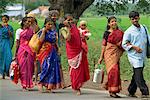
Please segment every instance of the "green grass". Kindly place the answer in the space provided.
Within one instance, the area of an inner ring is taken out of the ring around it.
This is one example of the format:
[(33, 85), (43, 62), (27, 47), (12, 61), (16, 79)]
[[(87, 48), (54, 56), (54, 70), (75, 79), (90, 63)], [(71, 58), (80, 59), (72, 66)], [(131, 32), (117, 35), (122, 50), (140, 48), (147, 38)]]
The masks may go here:
[[(107, 19), (103, 17), (99, 17), (101, 18), (88, 18), (90, 19), (83, 18), (83, 19), (88, 21), (88, 27), (90, 30), (92, 34), (92, 37), (89, 39), (88, 44), (89, 48), (89, 52), (88, 57), (91, 70), (95, 69), (94, 68), (94, 62), (98, 60), (101, 50), (101, 42), (103, 34), (104, 30), (105, 32), (107, 21)], [(126, 51), (121, 58), (120, 64), (121, 76), (123, 80), (130, 79), (132, 75), (132, 68), (129, 63), (128, 61)], [(119, 17), (116, 17), (122, 21), (118, 22), (120, 28), (124, 31), (131, 25), (129, 18), (126, 16), (118, 16)], [(150, 81), (150, 77), (149, 79), (150, 73), (149, 74), (150, 70), (150, 61), (149, 59), (146, 63), (144, 73), (145, 79)], [(145, 24), (148, 28), (150, 32), (150, 16), (149, 18), (145, 16), (142, 16), (140, 22), (141, 24)]]
[[(91, 73), (94, 69), (94, 63), (97, 63), (101, 50), (101, 42), (103, 34), (106, 28), (107, 20), (105, 17), (99, 17), (97, 18), (81, 18), (81, 20), (86, 20), (88, 23), (88, 27), (92, 35), (88, 41), (89, 50), (88, 57)], [(125, 52), (122, 57), (120, 62), (121, 62), (120, 66), (121, 70), (121, 76), (123, 80), (130, 79), (132, 74), (132, 68), (129, 63), (127, 58), (127, 54)], [(120, 20), (119, 21), (118, 23), (120, 28), (124, 31), (131, 25), (129, 18), (126, 16), (118, 16), (116, 17)], [(68, 69), (68, 65), (66, 55), (65, 45), (61, 47), (62, 55), (62, 65), (64, 70), (66, 70)], [(150, 77), (149, 79), (150, 73), (150, 61), (149, 59), (146, 63), (145, 69), (144, 72), (145, 79), (150, 81)], [(145, 24), (148, 28), (150, 32), (150, 17), (142, 16), (140, 22), (141, 24)], [(15, 23), (10, 22), (14, 29), (15, 31), (18, 27), (19, 29), (19, 25), (16, 21)], [(44, 22), (44, 19), (40, 19), (39, 21), (38, 19), (39, 26), (42, 27)], [(14, 47), (13, 51), (13, 53), (15, 49)], [(103, 64), (104, 66), (104, 63)]]

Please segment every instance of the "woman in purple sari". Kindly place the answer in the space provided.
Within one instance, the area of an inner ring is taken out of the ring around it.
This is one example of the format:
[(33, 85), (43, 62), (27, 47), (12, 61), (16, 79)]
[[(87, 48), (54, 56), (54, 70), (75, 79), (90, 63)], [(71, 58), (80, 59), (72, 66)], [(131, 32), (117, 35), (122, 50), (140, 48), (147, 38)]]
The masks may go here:
[(22, 20), (21, 27), (21, 29), (18, 29), (16, 32), (16, 56), (19, 66), (19, 71), (21, 83), (23, 90), (23, 91), (29, 89), (27, 88), (32, 88), (33, 86), (32, 78), (34, 70), (34, 63), (35, 55), (32, 51), (28, 44), (30, 40), (33, 35), (33, 31), (30, 27), (30, 25), (31, 23), (29, 18), (28, 17), (24, 17)]

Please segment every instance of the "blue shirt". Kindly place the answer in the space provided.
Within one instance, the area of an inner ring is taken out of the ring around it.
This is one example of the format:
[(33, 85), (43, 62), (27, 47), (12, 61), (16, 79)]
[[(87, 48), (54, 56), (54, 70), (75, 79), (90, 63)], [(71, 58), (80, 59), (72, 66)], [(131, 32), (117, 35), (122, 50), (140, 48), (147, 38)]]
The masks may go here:
[[(147, 39), (147, 35), (145, 30), (143, 26), (141, 24), (139, 29), (138, 27), (137, 29), (137, 27), (133, 25), (129, 27), (125, 32), (123, 39), (122, 46), (127, 52), (129, 61), (134, 68), (144, 67), (142, 66), (144, 66), (144, 62), (146, 57)], [(132, 46), (133, 45), (135, 46), (137, 46), (141, 48), (142, 49), (142, 53), (140, 53), (136, 52), (133, 48), (132, 50)], [(131, 42), (129, 43), (133, 44), (128, 46), (127, 45), (126, 43), (129, 42)], [(150, 36), (148, 36), (148, 40), (150, 41)], [(147, 28), (145, 27), (147, 31), (147, 33), (149, 33)]]

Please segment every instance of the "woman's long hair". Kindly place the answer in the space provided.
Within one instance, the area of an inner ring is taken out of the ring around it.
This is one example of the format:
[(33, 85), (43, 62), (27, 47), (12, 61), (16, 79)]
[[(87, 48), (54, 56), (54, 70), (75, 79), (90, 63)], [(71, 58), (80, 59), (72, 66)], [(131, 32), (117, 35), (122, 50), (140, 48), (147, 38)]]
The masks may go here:
[(24, 17), (21, 22), (21, 29), (23, 29), (24, 25), (24, 24), (27, 20), (29, 17)]
[(45, 28), (45, 25), (49, 22), (53, 23), (52, 19), (49, 17), (47, 17), (46, 19), (45, 17), (44, 26)]
[[(112, 17), (109, 17), (107, 21), (107, 25), (106, 30), (109, 30), (110, 28), (110, 26), (108, 25), (112, 19), (116, 19), (116, 20), (118, 19), (114, 16), (110, 16)], [(118, 27), (117, 26), (117, 28), (118, 28)]]
[[(110, 29), (110, 26), (108, 25), (112, 19), (116, 19), (116, 20), (118, 19), (114, 16), (112, 16), (108, 18), (107, 23), (106, 31), (104, 32), (103, 39), (105, 39), (107, 42), (108, 37), (110, 33), (108, 30)], [(117, 28), (118, 30), (118, 25)]]

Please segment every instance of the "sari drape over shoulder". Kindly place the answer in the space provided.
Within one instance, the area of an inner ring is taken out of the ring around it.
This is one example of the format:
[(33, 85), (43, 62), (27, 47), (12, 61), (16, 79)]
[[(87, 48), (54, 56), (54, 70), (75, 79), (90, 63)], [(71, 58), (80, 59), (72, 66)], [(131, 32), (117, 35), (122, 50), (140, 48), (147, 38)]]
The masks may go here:
[(32, 76), (33, 78), (34, 66), (35, 53), (33, 52), (32, 51), (28, 44), (30, 40), (33, 35), (33, 30), (30, 28), (23, 30), (20, 34), (20, 43), (19, 48), (17, 53), (17, 57), (19, 65), (20, 75), (21, 84), (23, 88), (31, 88), (33, 87)]
[(59, 88), (61, 87), (61, 83), (60, 68), (60, 63), (58, 55), (58, 50), (56, 40), (56, 31), (49, 30), (51, 31), (47, 32), (43, 43), (42, 47), (39, 52), (38, 57), (38, 61), (39, 59), (42, 68), (40, 69), (42, 69), (40, 77), (40, 81), (39, 83), (46, 87), (48, 88), (46, 89), (54, 89)]
[(66, 41), (66, 49), (68, 60), (68, 61), (70, 68), (70, 73), (72, 88), (76, 90), (80, 89), (80, 88), (84, 82), (85, 82), (90, 79), (89, 73), (88, 62), (86, 53), (83, 49), (82, 47), (80, 35), (79, 31), (75, 25), (72, 25), (72, 27), (70, 31), (71, 37), (72, 38), (68, 41)]
[[(12, 54), (11, 49), (13, 46), (14, 39), (13, 34), (13, 28), (9, 25), (7, 26), (2, 26), (0, 29), (0, 74), (4, 75), (2, 74), (7, 73), (5, 74), (9, 75), (9, 70), (12, 58)], [(12, 36), (9, 36), (8, 29), (12, 34)]]
[[(123, 37), (123, 32), (120, 30), (115, 30), (111, 33), (106, 33), (105, 32), (105, 36), (108, 36), (107, 37), (107, 41), (105, 37), (104, 38), (103, 41), (103, 45), (106, 46), (104, 54), (104, 59), (105, 63), (108, 76), (108, 82), (107, 84), (109, 92), (113, 92), (116, 93), (120, 92), (121, 88), (120, 70), (119, 62), (120, 60), (121, 55), (122, 57), (123, 50), (121, 46), (121, 44)], [(107, 34), (108, 34), (110, 35), (106, 35)]]

